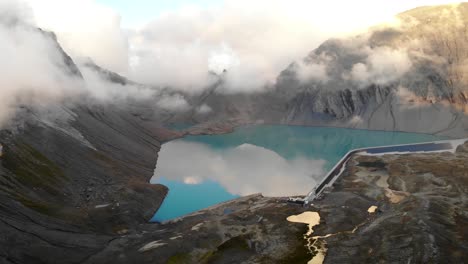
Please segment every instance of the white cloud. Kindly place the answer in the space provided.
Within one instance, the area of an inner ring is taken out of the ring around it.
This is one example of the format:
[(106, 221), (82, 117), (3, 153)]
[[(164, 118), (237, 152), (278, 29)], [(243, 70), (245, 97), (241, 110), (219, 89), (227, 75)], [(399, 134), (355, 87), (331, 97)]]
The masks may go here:
[[(328, 37), (342, 37), (363, 30), (372, 25), (383, 22), (394, 22), (393, 16), (397, 13), (419, 5), (443, 3), (448, 1), (414, 1), (410, 3), (391, 2), (380, 0), (351, 1), (337, 0), (318, 2), (314, 1), (298, 0), (293, 2), (280, 0), (227, 0), (218, 6), (207, 8), (183, 8), (167, 12), (144, 26), (131, 37), (133, 61), (141, 61), (134, 65), (132, 77), (145, 82), (174, 86), (187, 89), (199, 89), (207, 84), (207, 72), (213, 70), (218, 73), (227, 68), (227, 92), (259, 90), (266, 85), (274, 82), (279, 72), (292, 62), (301, 58)], [(324, 66), (312, 64), (303, 70), (301, 77), (324, 80)]]
[[(298, 0), (294, 3), (280, 0), (265, 1), (227, 0), (217, 7), (201, 8), (183, 8), (171, 11), (154, 19), (139, 30), (123, 30), (120, 25), (120, 16), (109, 7), (99, 4), (94, 0), (0, 0), (0, 68), (2, 72), (0, 93), (2, 100), (0, 115), (2, 119), (8, 118), (19, 104), (33, 105), (59, 101), (85, 92), (102, 101), (129, 98), (147, 98), (154, 94), (153, 90), (130, 85), (125, 87), (114, 84), (110, 84), (94, 73), (82, 68), (86, 83), (65, 74), (62, 57), (54, 42), (39, 31), (15, 23), (20, 20), (56, 32), (59, 42), (72, 57), (91, 57), (97, 64), (114, 71), (125, 73), (140, 81), (194, 91), (214, 82), (213, 76), (207, 73), (211, 70), (219, 73), (225, 69), (229, 71), (223, 75), (226, 81), (225, 92), (232, 92), (259, 90), (267, 84), (274, 82), (279, 72), (293, 61), (301, 58), (328, 37), (351, 33), (391, 17), (394, 13), (419, 5), (446, 2), (423, 0), (404, 4), (385, 1), (342, 1), (336, 0), (321, 2)], [(367, 60), (354, 66), (348, 77), (359, 83), (373, 82), (385, 84), (403, 75), (412, 66), (404, 50), (370, 49)], [(300, 74), (302, 79), (327, 80), (325, 63), (312, 61)], [(181, 95), (162, 97), (159, 102), (164, 109), (175, 110), (186, 109), (190, 106)], [(127, 34), (131, 40), (127, 45)]]
[(197, 113), (202, 114), (206, 114), (211, 112), (212, 110), (212, 108), (206, 104), (205, 104), (201, 105), (201, 106), (197, 108)]
[(364, 121), (360, 116), (356, 116), (356, 115), (352, 117), (349, 121), (350, 124), (353, 125), (358, 125), (363, 123)]
[(367, 48), (367, 58), (365, 63), (358, 63), (353, 65), (349, 78), (357, 83), (361, 86), (364, 87), (372, 83), (383, 85), (388, 84), (400, 78), (411, 69), (412, 63), (406, 50), (395, 50), (388, 47), (380, 47), (375, 49)]
[(51, 33), (39, 30), (33, 25), (27, 23), (32, 21), (26, 4), (15, 1), (0, 0), (0, 14), (5, 13), (0, 19), (0, 70), (1, 74), (0, 81), (0, 125), (4, 125), (16, 112), (19, 106), (25, 106), (36, 109), (36, 113), (43, 113), (48, 114), (47, 108), (63, 102), (75, 102), (86, 97), (106, 103), (120, 103), (126, 100), (146, 100), (154, 98), (156, 106), (172, 111), (181, 111), (190, 107), (186, 100), (180, 95), (166, 95), (158, 96), (159, 89), (132, 84), (123, 85), (109, 81), (94, 69), (80, 64), (79, 69), (83, 77), (71, 73), (71, 65), (67, 65), (63, 52)]
[[(170, 180), (175, 180), (189, 184), (198, 184), (208, 180), (219, 182), (230, 194), (247, 195), (260, 192), (269, 196), (303, 195), (310, 191), (316, 183), (314, 179), (324, 174), (323, 168), (325, 160), (313, 160), (301, 157), (290, 160), (286, 160), (275, 152), (265, 148), (249, 144), (245, 144), (223, 151), (216, 151), (204, 144), (178, 140), (164, 144), (159, 155), (158, 162), (152, 182), (157, 182), (157, 177), (163, 177)], [(184, 160), (190, 160), (190, 162), (179, 162)]]
[(183, 111), (188, 110), (190, 106), (183, 96), (179, 94), (174, 94), (176, 95), (164, 95), (158, 98), (157, 105), (162, 108), (171, 111)]
[[(56, 46), (51, 37), (42, 32), (19, 23), (11, 24), (0, 20), (0, 70), (1, 74), (0, 81), (0, 124), (7, 120), (14, 112), (17, 105), (37, 105), (49, 102), (62, 100), (67, 95), (76, 95), (81, 93), (80, 82), (77, 78), (74, 78), (66, 73), (67, 66), (64, 63), (62, 55)], [(15, 16), (10, 12), (11, 17)]]
[(222, 74), (226, 70), (241, 65), (237, 55), (227, 44), (223, 43), (219, 49), (212, 52), (211, 53), (208, 59), (208, 69), (213, 72), (217, 74)]
[(80, 57), (90, 57), (99, 65), (116, 72), (127, 73), (128, 69), (128, 45), (126, 36), (120, 25), (121, 16), (109, 7), (99, 4), (93, 0), (26, 0), (33, 9), (35, 21), (39, 27), (55, 32), (60, 43), (71, 56), (75, 58)]
[(321, 34), (316, 32), (313, 27), (306, 23), (301, 19), (297, 19), (282, 10), (282, 6), (274, 1), (268, 3), (267, 9), (256, 3), (248, 3), (244, 1), (228, 1), (220, 7), (203, 9), (178, 10), (164, 15), (154, 20), (131, 37), (133, 61), (139, 62), (134, 65), (132, 77), (145, 82), (174, 86), (187, 89), (196, 89), (205, 86), (209, 80), (208, 71), (220, 73), (225, 69), (227, 70), (226, 78), (228, 90), (243, 91), (249, 91), (261, 88), (264, 84), (274, 82), (278, 73), (295, 59), (303, 56), (319, 43)]
[(5, 24), (10, 24), (19, 21), (24, 21), (28, 23), (33, 23), (33, 10), (29, 6), (22, 2), (17, 0), (0, 0), (0, 21)]
[(302, 62), (298, 64), (298, 69), (296, 70), (297, 76), (301, 82), (305, 83), (313, 81), (320, 82), (326, 82), (330, 79), (327, 73), (327, 65), (324, 63), (311, 63), (307, 64)]
[[(297, 0), (292, 3), (285, 0), (224, 0), (219, 5), (207, 7), (191, 5), (168, 11), (154, 18), (148, 17), (149, 23), (136, 29), (121, 29), (120, 16), (109, 6), (100, 5), (96, 0), (26, 0), (31, 6), (38, 26), (56, 32), (60, 42), (73, 57), (91, 57), (97, 64), (141, 82), (164, 86), (172, 86), (180, 89), (196, 91), (214, 82), (208, 73), (211, 69), (218, 73), (227, 68), (227, 90), (232, 92), (257, 90), (275, 81), (278, 73), (293, 61), (300, 59), (328, 37), (339, 37), (356, 32), (383, 21), (391, 21), (394, 14), (421, 5), (449, 3), (445, 0), (422, 0), (395, 2), (380, 0), (369, 0), (351, 1), (339, 0), (321, 1)], [(319, 68), (305, 72), (305, 77), (314, 77), (323, 70)]]
[(157, 91), (158, 90), (145, 86), (131, 84), (123, 85), (119, 83), (113, 83), (108, 80), (104, 79), (102, 75), (92, 68), (81, 65), (79, 67), (85, 81), (83, 84), (83, 89), (93, 98), (98, 100), (102, 102), (115, 102), (129, 99), (140, 100), (144, 100), (152, 97), (156, 95)]

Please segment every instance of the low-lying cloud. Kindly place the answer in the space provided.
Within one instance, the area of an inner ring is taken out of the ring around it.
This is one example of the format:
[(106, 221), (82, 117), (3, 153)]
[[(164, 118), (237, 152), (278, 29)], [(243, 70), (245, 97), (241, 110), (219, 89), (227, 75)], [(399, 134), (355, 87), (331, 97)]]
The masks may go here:
[[(394, 3), (365, 0), (352, 2), (340, 0), (321, 2), (272, 0), (259, 0), (254, 2), (246, 0), (226, 0), (216, 6), (204, 7), (185, 6), (148, 18), (148, 23), (138, 28), (122, 29), (120, 16), (116, 11), (93, 0), (27, 0), (32, 7), (37, 25), (56, 32), (60, 42), (73, 57), (91, 57), (96, 63), (109, 69), (123, 74), (137, 81), (160, 86), (169, 86), (188, 91), (199, 91), (213, 82), (208, 72), (222, 73), (226, 69), (227, 92), (250, 91), (260, 89), (275, 82), (278, 73), (293, 61), (298, 60), (326, 39), (356, 32), (383, 20), (390, 20), (395, 13), (420, 5), (447, 2), (434, 0), (421, 0), (410, 3)], [(314, 76), (315, 70), (305, 71), (306, 77)]]
[(130, 35), (132, 66), (130, 76), (135, 79), (148, 83), (174, 86), (179, 89), (190, 90), (200, 90), (209, 85), (210, 77), (209, 72), (221, 74), (226, 70), (225, 79), (227, 83), (228, 91), (250, 91), (258, 89), (274, 81), (280, 71), (295, 59), (304, 55), (320, 41), (322, 33), (318, 33), (301, 19), (296, 19), (282, 10), (280, 4), (275, 1), (269, 2), (266, 10), (263, 5), (248, 3), (244, 1), (227, 1), (221, 7), (202, 9), (186, 9), (167, 13), (154, 20), (139, 30)]
[(309, 63), (301, 62), (297, 64), (297, 68), (296, 71), (298, 79), (303, 83), (316, 82), (320, 82), (324, 83), (328, 81), (330, 77), (329, 76), (327, 72), (327, 67), (328, 67), (326, 63)]
[(130, 100), (138, 100), (142, 101), (147, 100), (152, 100), (155, 105), (167, 110), (184, 110), (189, 108), (189, 104), (182, 95), (171, 93), (169, 94), (161, 93), (161, 89), (134, 83), (130, 83), (122, 84), (117, 82), (113, 82), (109, 80), (101, 73), (85, 64), (79, 64), (78, 66), (84, 79), (80, 88), (84, 90), (88, 96), (101, 102), (108, 103), (121, 103)]
[(14, 18), (10, 12), (12, 18), (5, 22), (4, 20), (0, 22), (0, 52), (1, 56), (0, 65), (1, 78), (0, 79), (0, 98), (2, 98), (0, 105), (0, 124), (12, 114), (13, 114), (17, 105), (28, 105), (41, 104), (51, 101), (61, 100), (66, 94), (71, 95), (76, 95), (80, 93), (79, 85), (79, 81), (63, 71), (66, 67), (63, 58), (52, 39), (39, 30), (18, 23), (19, 17)]
[(0, 58), (0, 70), (2, 74), (0, 78), (0, 96), (2, 100), (0, 104), (0, 126), (12, 118), (20, 106), (39, 109), (41, 113), (49, 113), (44, 108), (66, 102), (70, 103), (81, 101), (86, 98), (105, 103), (120, 103), (130, 100), (153, 100), (154, 106), (171, 111), (180, 111), (187, 110), (190, 106), (182, 95), (175, 93), (164, 93), (158, 88), (131, 83), (123, 84), (106, 79), (105, 74), (101, 73), (96, 69), (80, 63), (76, 59), (77, 65), (67, 59), (52, 33), (41, 30), (33, 25), (29, 7), (22, 2), (1, 0), (0, 5)]
[(128, 51), (129, 47), (126, 33), (121, 27), (121, 18), (119, 14), (109, 7), (101, 4), (93, 0), (16, 0), (33, 10), (33, 17), (31, 18), (37, 26), (52, 31), (56, 34), (61, 45), (69, 55), (76, 59), (81, 57), (90, 58), (99, 65), (107, 69), (124, 74), (128, 72), (129, 68), (129, 56)]
[[(215, 74), (220, 75), (225, 82), (222, 91), (230, 93), (259, 91), (274, 84), (279, 73), (293, 61), (300, 61), (303, 56), (329, 37), (341, 37), (358, 31), (411, 7), (446, 2), (425, 0), (417, 1), (407, 4), (368, 0), (353, 2), (336, 0), (317, 3), (305, 0), (289, 1), (278, 0), (268, 1), (226, 0), (214, 7), (183, 7), (149, 18), (149, 22), (139, 28), (123, 29), (120, 22), (121, 16), (114, 10), (93, 0), (0, 0), (0, 51), (1, 89), (0, 122), (7, 120), (19, 105), (44, 105), (85, 94), (107, 103), (115, 100), (159, 98), (154, 102), (169, 111), (190, 109), (183, 95), (171, 92), (162, 97), (158, 87), (166, 87), (193, 92), (201, 91), (218, 80)], [(371, 47), (362, 50), (364, 59), (338, 77), (327, 60), (299, 62), (298, 78), (303, 82), (317, 82), (328, 83), (332, 80), (346, 78), (360, 87), (370, 83), (385, 84), (400, 78), (412, 66), (406, 51), (402, 49)], [(89, 57), (100, 66), (122, 74), (136, 81), (151, 84), (151, 87), (132, 84), (123, 85), (111, 83), (94, 71), (80, 65), (84, 80), (68, 73), (61, 51), (51, 36), (36, 29), (38, 27), (54, 31), (60, 45), (76, 61), (83, 57)], [(211, 109), (202, 106), (196, 109), (199, 113), (209, 113)], [(457, 74), (461, 71), (460, 67), (452, 70)]]
[(212, 108), (206, 104), (202, 104), (201, 106), (196, 109), (197, 113), (202, 114), (207, 114), (211, 112), (212, 112)]
[[(100, 4), (94, 0), (0, 0), (2, 2), (17, 2), (28, 3), (30, 7), (24, 9), (27, 17), (41, 27), (55, 32), (60, 43), (73, 58), (89, 57), (99, 65), (124, 75), (136, 81), (157, 86), (166, 86), (187, 91), (199, 91), (215, 82), (211, 73), (220, 74), (227, 70), (225, 77), (225, 92), (248, 92), (261, 89), (274, 83), (278, 74), (293, 61), (297, 61), (329, 37), (341, 37), (363, 30), (372, 25), (386, 21), (391, 21), (396, 13), (421, 5), (440, 4), (450, 2), (442, 0), (419, 0), (408, 2), (395, 2), (368, 0), (353, 1), (335, 0), (323, 2), (273, 0), (259, 0), (254, 2), (246, 0), (225, 0), (215, 6), (184, 6), (158, 14), (153, 18), (148, 17), (148, 23), (137, 28), (122, 28), (120, 14), (108, 6)], [(308, 64), (308, 67), (301, 67), (300, 80), (327, 80), (323, 64)], [(357, 65), (355, 75), (356, 79), (374, 78), (385, 81), (377, 72), (379, 68)]]
[(188, 103), (183, 96), (179, 94), (174, 94), (176, 95), (165, 95), (159, 98), (157, 102), (158, 106), (166, 110), (177, 112), (177, 111), (181, 111), (188, 110), (190, 107)]
[[(279, 73), (293, 61), (298, 61), (319, 44), (330, 37), (343, 37), (363, 30), (372, 25), (386, 21), (393, 21), (393, 16), (397, 13), (419, 5), (440, 3), (448, 1), (422, 0), (405, 3), (363, 0), (350, 2), (337, 0), (317, 2), (298, 0), (293, 2), (278, 0), (225, 0), (219, 6), (203, 8), (190, 7), (169, 11), (156, 18), (138, 30), (132, 32), (129, 37), (131, 66), (130, 78), (149, 83), (172, 86), (181, 89), (193, 91), (202, 89), (210, 84), (209, 72), (220, 74), (225, 70), (226, 92), (247, 92), (260, 90), (274, 83)], [(327, 81), (326, 65), (311, 63), (300, 67), (299, 76), (302, 81), (312, 80)], [(391, 69), (369, 64), (361, 73), (367, 76), (355, 76), (361, 79), (375, 79), (383, 82), (387, 81), (382, 75)]]
[(373, 49), (369, 48), (366, 50), (367, 56), (365, 63), (358, 63), (354, 64), (349, 74), (349, 79), (357, 83), (361, 87), (365, 87), (371, 84), (384, 85), (388, 84), (400, 78), (411, 69), (412, 63), (406, 50), (397, 50), (386, 47), (381, 47)]

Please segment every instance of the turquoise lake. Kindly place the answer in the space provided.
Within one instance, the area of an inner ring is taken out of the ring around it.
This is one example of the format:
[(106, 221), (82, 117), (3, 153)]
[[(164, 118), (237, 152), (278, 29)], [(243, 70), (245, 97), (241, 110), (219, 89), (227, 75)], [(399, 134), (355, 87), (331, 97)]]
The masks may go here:
[(323, 177), (349, 150), (366, 147), (425, 142), (446, 139), (440, 137), (424, 134), (346, 129), (341, 128), (266, 125), (257, 125), (238, 128), (233, 133), (221, 135), (190, 136), (163, 144), (160, 152), (156, 169), (151, 182), (163, 184), (169, 188), (169, 194), (151, 221), (165, 221), (241, 196), (257, 193), (262, 193), (267, 196), (287, 196), (307, 194)]

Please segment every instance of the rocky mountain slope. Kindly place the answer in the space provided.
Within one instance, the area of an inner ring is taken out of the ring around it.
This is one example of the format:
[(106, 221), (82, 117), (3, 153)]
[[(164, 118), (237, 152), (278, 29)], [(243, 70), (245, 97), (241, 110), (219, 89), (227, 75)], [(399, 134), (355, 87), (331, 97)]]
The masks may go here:
[(222, 80), (218, 85), (191, 101), (196, 105), (206, 104), (213, 109), (212, 113), (200, 116), (192, 113), (187, 114), (195, 122), (236, 117), (247, 122), (258, 122), (309, 125), (323, 125), (369, 129), (431, 133), (459, 137), (465, 136), (468, 125), (467, 117), (468, 73), (468, 41), (466, 31), (468, 27), (468, 3), (456, 5), (419, 8), (400, 14), (398, 24), (376, 26), (365, 33), (352, 38), (328, 40), (306, 57), (303, 61), (292, 64), (280, 74), (275, 85), (255, 94), (225, 94)]
[[(380, 27), (353, 39), (327, 41), (300, 63), (293, 64), (280, 75), (276, 85), (261, 93), (249, 94), (227, 94), (222, 91), (223, 77), (199, 95), (190, 95), (168, 89), (160, 89), (153, 96), (138, 101), (100, 102), (84, 96), (70, 102), (65, 100), (45, 107), (18, 106), (15, 117), (0, 130), (0, 143), (3, 147), (0, 165), (0, 263), (115, 263), (169, 261), (173, 263), (238, 263), (244, 261), (291, 263), (308, 259), (312, 255), (302, 246), (304, 226), (286, 223), (285, 216), (302, 212), (304, 208), (284, 206), (280, 200), (258, 196), (244, 198), (189, 217), (183, 221), (164, 224), (147, 224), (150, 218), (159, 207), (167, 192), (167, 187), (149, 184), (156, 162), (161, 143), (184, 135), (164, 128), (165, 124), (173, 122), (191, 122), (199, 125), (186, 133), (219, 133), (227, 131), (236, 125), (259, 122), (289, 124), (322, 125), (434, 133), (458, 137), (466, 135), (466, 59), (465, 38), (467, 3), (455, 6), (416, 9), (401, 15), (402, 26), (386, 28)], [(405, 256), (414, 255), (420, 260), (460, 259), (458, 250), (451, 252), (444, 237), (452, 239), (458, 248), (466, 248), (466, 231), (458, 228), (466, 222), (464, 199), (467, 192), (463, 190), (466, 155), (461, 153), (420, 156), (386, 157), (381, 160), (363, 161), (385, 167), (389, 174), (390, 189), (411, 197), (397, 205), (387, 201), (384, 192), (372, 185), (343, 180), (337, 189), (314, 209), (323, 214), (327, 227), (318, 227), (317, 234), (343, 231), (339, 228), (350, 227), (368, 217), (363, 208), (376, 202), (384, 213), (356, 235), (327, 239), (329, 252), (338, 260), (348, 253), (357, 259), (365, 255), (353, 246), (357, 243), (375, 243), (381, 236), (391, 242), (376, 245), (372, 252), (367, 253), (370, 260), (382, 259), (397, 260), (385, 250), (393, 246), (392, 238), (406, 250)], [(154, 103), (162, 98), (174, 96), (186, 98), (189, 108), (171, 112)], [(121, 85), (139, 85), (93, 64), (86, 65), (109, 81)], [(400, 228), (406, 222), (419, 235), (418, 240), (410, 241), (385, 229), (389, 226)], [(83, 75), (70, 57), (60, 48), (66, 73), (82, 79)], [(429, 190), (442, 190), (450, 200), (420, 190), (423, 184), (430, 184)], [(378, 68), (374, 62), (392, 60), (386, 67)], [(427, 238), (432, 242), (421, 248), (417, 243)], [(437, 248), (438, 255), (428, 256), (429, 248)], [(438, 237), (425, 237), (426, 230), (432, 231)], [(424, 169), (421, 162), (439, 165)], [(349, 167), (351, 180), (353, 171), (363, 164)], [(429, 229), (421, 229), (419, 219), (427, 224)], [(447, 226), (449, 233), (442, 234), (440, 226)], [(447, 176), (442, 174), (441, 168), (454, 173)], [(357, 209), (340, 211), (342, 205)], [(235, 208), (233, 213), (225, 214), (225, 208)], [(447, 25), (437, 17), (449, 17)], [(418, 209), (421, 204), (430, 211), (423, 212)], [(398, 167), (397, 162), (408, 164), (405, 168)], [(201, 111), (204, 105), (212, 111)], [(348, 218), (352, 225), (344, 225)]]
[(69, 123), (62, 126), (46, 123), (41, 120), (27, 120), (22, 127), (14, 131), (3, 130), (0, 134), (0, 141), (3, 146), (3, 154), (0, 160), (0, 217), (2, 237), (0, 241), (0, 263), (78, 263), (111, 240), (117, 233), (125, 233), (150, 219), (161, 203), (168, 190), (165, 186), (148, 184), (154, 169), (161, 141), (169, 139), (175, 135), (151, 123), (140, 120), (118, 107), (112, 109), (96, 107), (91, 108), (85, 107), (54, 109), (64, 115), (69, 115)]
[[(106, 246), (116, 235), (125, 233), (148, 221), (159, 207), (167, 192), (166, 186), (150, 184), (161, 143), (181, 135), (160, 127), (150, 114), (154, 110), (148, 102), (132, 107), (130, 103), (103, 104), (83, 96), (80, 103), (63, 101), (45, 106), (18, 106), (15, 117), (0, 129), (0, 144), (3, 148), (0, 159), (0, 251), (0, 263), (79, 263), (98, 250)], [(64, 52), (56, 41), (64, 61), (64, 72), (77, 78), (84, 78), (71, 58)], [(40, 31), (55, 41), (54, 34)]]

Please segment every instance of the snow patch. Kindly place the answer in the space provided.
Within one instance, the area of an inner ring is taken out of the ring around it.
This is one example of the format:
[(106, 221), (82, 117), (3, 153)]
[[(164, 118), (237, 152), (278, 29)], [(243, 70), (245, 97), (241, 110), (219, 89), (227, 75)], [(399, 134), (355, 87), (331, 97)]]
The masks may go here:
[(139, 252), (143, 252), (154, 249), (167, 245), (166, 243), (161, 243), (160, 240), (156, 240), (158, 241), (154, 241), (147, 244), (138, 250)]

